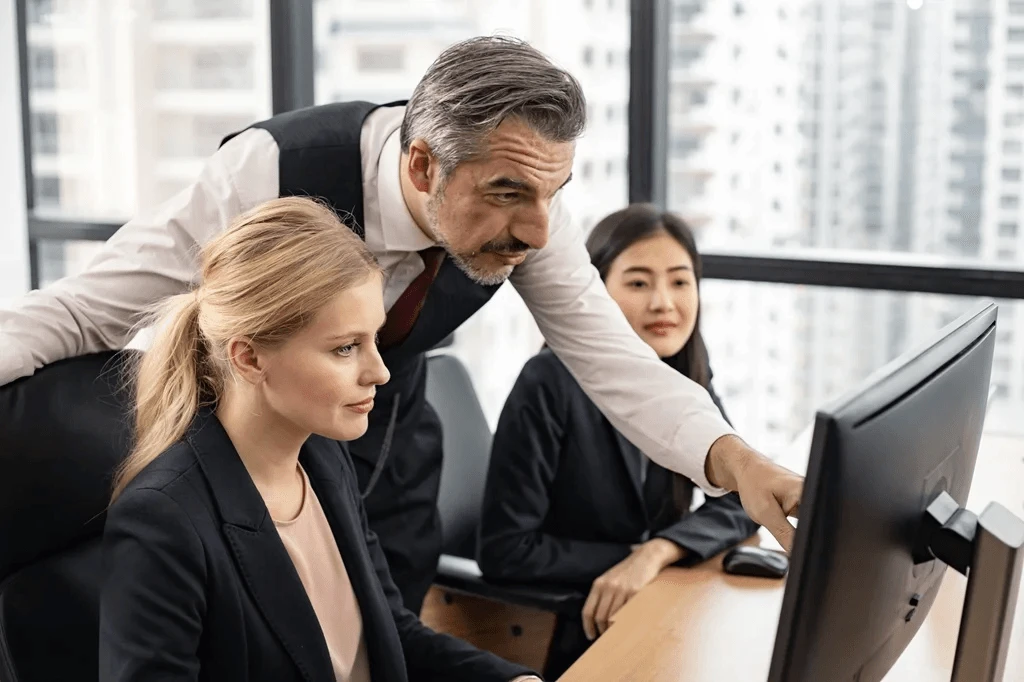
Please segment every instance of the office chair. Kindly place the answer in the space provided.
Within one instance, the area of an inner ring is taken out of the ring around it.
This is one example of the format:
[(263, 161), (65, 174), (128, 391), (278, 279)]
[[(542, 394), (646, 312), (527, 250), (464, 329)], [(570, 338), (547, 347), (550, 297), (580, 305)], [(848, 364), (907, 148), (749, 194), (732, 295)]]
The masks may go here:
[[(444, 456), (438, 502), (443, 538), (442, 554), (434, 581), (447, 605), (453, 603), (452, 593), (553, 614), (554, 639), (557, 643), (559, 616), (579, 616), (586, 596), (574, 588), (555, 585), (500, 583), (484, 579), (475, 560), (477, 546), (479, 518), (488, 466), (492, 436), (467, 370), (460, 360), (449, 354), (433, 354), (428, 359), (427, 400), (437, 413), (442, 424)], [(451, 633), (468, 639), (482, 648), (491, 649), (497, 639), (474, 640), (473, 635), (488, 623), (464, 623), (462, 630)], [(476, 620), (497, 612), (482, 606), (460, 616), (460, 620)], [(514, 634), (523, 632), (523, 626), (512, 622), (507, 628)], [(547, 658), (552, 635), (548, 634), (543, 658)], [(516, 658), (508, 651), (494, 651), (508, 658)], [(525, 664), (536, 664), (536, 660), (519, 660)], [(522, 613), (512, 610), (514, 619)]]
[(126, 457), (130, 434), (128, 395), (120, 390), (123, 369), (132, 352), (94, 354), (55, 363), (30, 376), (0, 388), (0, 679), (4, 682), (40, 682), (60, 679), (97, 680), (99, 595), (102, 580), (100, 541), (114, 468)]

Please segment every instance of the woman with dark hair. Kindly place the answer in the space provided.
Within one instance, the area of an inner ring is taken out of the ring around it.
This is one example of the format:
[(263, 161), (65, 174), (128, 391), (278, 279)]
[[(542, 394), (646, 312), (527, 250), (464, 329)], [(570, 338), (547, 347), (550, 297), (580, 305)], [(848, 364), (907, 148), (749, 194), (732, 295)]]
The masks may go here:
[[(589, 594), (578, 624), (561, 623), (562, 640), (557, 647), (561, 661), (550, 661), (546, 677), (555, 678), (609, 625), (609, 620), (627, 601), (667, 566), (698, 564), (754, 534), (757, 529), (734, 494), (707, 501), (691, 513), (694, 483), (655, 464), (616, 430), (586, 395), (562, 362), (547, 348), (527, 362), (505, 404), (494, 439), (482, 511), (479, 563), (487, 578), (577, 584)], [(634, 330), (664, 362), (707, 389), (714, 403), (723, 409), (711, 386), (711, 371), (699, 324), (701, 261), (691, 229), (678, 217), (646, 204), (636, 204), (605, 217), (586, 241), (591, 260)]]

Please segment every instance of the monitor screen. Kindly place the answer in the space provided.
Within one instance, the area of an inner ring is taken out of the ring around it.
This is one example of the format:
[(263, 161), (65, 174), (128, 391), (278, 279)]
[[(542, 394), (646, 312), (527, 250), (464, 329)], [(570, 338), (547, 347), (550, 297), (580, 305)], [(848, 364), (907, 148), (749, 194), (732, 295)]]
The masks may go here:
[(873, 682), (882, 679), (918, 630), (936, 596), (946, 566), (938, 561), (915, 564), (912, 554), (928, 504), (944, 490), (962, 506), (966, 504), (985, 417), (995, 338), (996, 305), (983, 303), (936, 334), (929, 342), (902, 356), (866, 379), (860, 386), (822, 408), (817, 415), (802, 503), (769, 678), (770, 682)]

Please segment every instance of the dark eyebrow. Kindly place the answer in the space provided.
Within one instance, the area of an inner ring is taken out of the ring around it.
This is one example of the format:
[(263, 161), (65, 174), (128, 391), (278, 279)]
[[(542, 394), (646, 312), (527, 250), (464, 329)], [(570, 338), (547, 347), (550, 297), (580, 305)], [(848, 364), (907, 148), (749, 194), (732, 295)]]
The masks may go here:
[[(490, 181), (486, 186), (490, 189), (507, 189), (525, 192), (534, 192), (535, 190), (532, 185), (524, 181), (509, 177), (503, 176)], [(566, 186), (572, 179), (573, 176), (571, 172), (564, 182), (560, 185), (559, 190)]]
[(533, 187), (526, 182), (508, 177), (500, 177), (493, 180), (488, 183), (488, 188), (496, 189), (498, 188), (529, 192), (533, 191)]
[[(647, 274), (653, 274), (653, 270), (645, 266), (633, 266), (624, 270), (622, 274), (627, 274), (637, 272)], [(677, 265), (679, 266), (674, 266), (668, 269), (668, 272), (681, 271), (690, 271), (691, 267), (684, 265)]]

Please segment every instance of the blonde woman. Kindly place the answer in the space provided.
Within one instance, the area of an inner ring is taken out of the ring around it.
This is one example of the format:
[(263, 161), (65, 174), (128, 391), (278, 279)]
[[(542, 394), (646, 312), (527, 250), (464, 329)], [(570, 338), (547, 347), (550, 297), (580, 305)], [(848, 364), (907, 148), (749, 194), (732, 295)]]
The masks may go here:
[(530, 672), (425, 627), (402, 604), (375, 535), (368, 528), (353, 468), (343, 443), (364, 434), (377, 387), (390, 379), (376, 347), (375, 335), (385, 320), (380, 269), (361, 241), (328, 209), (304, 198), (272, 200), (242, 217), (201, 251), (201, 282), (194, 291), (167, 299), (159, 314), (157, 336), (136, 371), (136, 445), (118, 474), (104, 534), (106, 581), (101, 595), (100, 678), (106, 682), (161, 680), (404, 682), (408, 680), (525, 680)]

